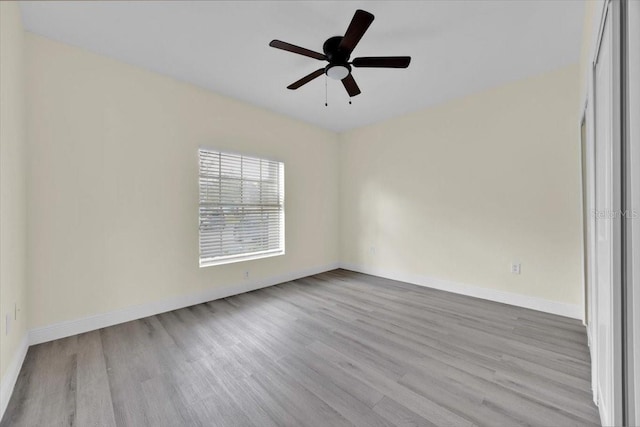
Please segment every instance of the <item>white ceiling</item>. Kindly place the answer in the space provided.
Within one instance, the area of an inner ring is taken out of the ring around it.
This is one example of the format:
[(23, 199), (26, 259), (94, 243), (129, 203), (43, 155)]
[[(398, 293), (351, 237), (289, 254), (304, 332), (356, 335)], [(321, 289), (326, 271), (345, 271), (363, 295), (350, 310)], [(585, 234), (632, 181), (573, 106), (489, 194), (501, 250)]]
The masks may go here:
[[(584, 9), (584, 1), (497, 0), (433, 1), (307, 1), (259, 2), (239, 1), (43, 2), (21, 2), (26, 30), (182, 80), (335, 131), (344, 131), (430, 106), (504, 83), (558, 68), (578, 61)], [(331, 36), (343, 34), (357, 8), (369, 10), (376, 18), (351, 56), (412, 55), (409, 69), (354, 69), (354, 76), (362, 91), (348, 106), (348, 97), (339, 81), (328, 80), (329, 107), (324, 107), (325, 81), (324, 75), (295, 91), (287, 90), (286, 86), (321, 66), (324, 62), (268, 47), (273, 38), (321, 52), (324, 40)]]

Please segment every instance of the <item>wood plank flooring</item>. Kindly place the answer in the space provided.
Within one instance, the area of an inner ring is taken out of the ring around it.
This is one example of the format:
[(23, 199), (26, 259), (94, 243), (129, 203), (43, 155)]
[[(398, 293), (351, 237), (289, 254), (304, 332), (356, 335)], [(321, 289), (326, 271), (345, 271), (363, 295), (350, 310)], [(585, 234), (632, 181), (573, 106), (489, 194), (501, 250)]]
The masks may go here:
[(597, 410), (592, 401), (590, 389), (590, 364), (584, 327), (575, 320), (341, 270), (337, 270), (244, 294), (206, 303), (31, 347), (1, 426), (318, 426), (582, 426), (599, 425)]

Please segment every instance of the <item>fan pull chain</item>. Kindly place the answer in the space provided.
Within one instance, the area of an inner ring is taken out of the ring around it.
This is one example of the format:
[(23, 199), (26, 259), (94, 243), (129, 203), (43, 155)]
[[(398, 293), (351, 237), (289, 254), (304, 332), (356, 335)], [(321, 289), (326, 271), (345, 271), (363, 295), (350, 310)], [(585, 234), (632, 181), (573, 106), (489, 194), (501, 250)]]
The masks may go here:
[(328, 105), (327, 84), (327, 76), (325, 73), (325, 107), (329, 106)]
[(349, 100), (349, 104), (351, 105), (352, 104), (351, 97), (350, 95)]

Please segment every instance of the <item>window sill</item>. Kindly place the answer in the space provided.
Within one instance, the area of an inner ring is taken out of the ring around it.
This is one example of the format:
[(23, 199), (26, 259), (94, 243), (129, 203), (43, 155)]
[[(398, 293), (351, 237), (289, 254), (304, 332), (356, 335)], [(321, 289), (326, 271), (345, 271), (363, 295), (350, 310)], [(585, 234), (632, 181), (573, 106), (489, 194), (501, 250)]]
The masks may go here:
[(254, 260), (284, 255), (286, 251), (282, 250), (277, 251), (255, 253), (243, 256), (237, 256), (237, 255), (226, 257), (221, 257), (217, 259), (208, 260), (200, 261), (199, 266), (200, 268), (216, 266), (234, 263), (238, 262)]

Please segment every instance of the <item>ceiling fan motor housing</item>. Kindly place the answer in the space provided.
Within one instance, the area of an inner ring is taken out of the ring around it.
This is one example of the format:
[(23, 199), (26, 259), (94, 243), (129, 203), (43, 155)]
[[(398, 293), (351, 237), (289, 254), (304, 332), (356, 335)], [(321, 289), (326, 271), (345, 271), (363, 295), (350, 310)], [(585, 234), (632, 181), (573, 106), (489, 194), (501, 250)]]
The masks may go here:
[(343, 38), (342, 36), (335, 36), (326, 40), (323, 45), (323, 51), (328, 60), (331, 64), (342, 65), (347, 64), (350, 56), (350, 52), (345, 52), (339, 48), (341, 42)]
[(325, 74), (329, 77), (335, 80), (341, 80), (347, 77), (351, 71), (351, 67), (348, 61), (351, 53), (343, 51), (339, 47), (343, 37), (341, 36), (335, 36), (326, 40), (323, 45), (323, 50), (329, 63), (325, 68)]

